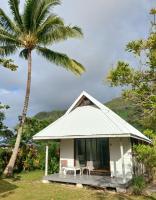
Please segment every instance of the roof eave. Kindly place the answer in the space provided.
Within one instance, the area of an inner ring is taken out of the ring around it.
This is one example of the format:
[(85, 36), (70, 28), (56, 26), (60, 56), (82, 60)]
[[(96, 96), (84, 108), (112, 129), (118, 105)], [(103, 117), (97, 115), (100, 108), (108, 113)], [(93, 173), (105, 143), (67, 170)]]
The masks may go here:
[(33, 140), (49, 140), (64, 139), (69, 139), (84, 138), (106, 138), (106, 137), (110, 138), (114, 138), (116, 137), (121, 138), (130, 137), (140, 140), (144, 141), (148, 143), (152, 143), (153, 142), (149, 139), (142, 138), (133, 134), (129, 134), (128, 133), (124, 134), (116, 134), (100, 135), (102, 134), (98, 135), (99, 134), (93, 135), (76, 135), (60, 136), (35, 136), (34, 135)]
[(98, 134), (94, 135), (76, 135), (60, 136), (35, 136), (34, 135), (33, 140), (40, 140), (55, 139), (69, 139), (84, 138), (105, 138), (107, 137), (112, 138), (119, 137), (117, 138), (122, 137), (120, 138), (126, 137), (130, 137), (130, 134), (117, 134), (119, 135), (115, 134), (104, 134), (106, 135), (102, 134), (104, 135)]
[(152, 142), (148, 137), (147, 139), (145, 138), (140, 137), (133, 134), (131, 134), (131, 137), (136, 139), (144, 141), (148, 143), (152, 144)]

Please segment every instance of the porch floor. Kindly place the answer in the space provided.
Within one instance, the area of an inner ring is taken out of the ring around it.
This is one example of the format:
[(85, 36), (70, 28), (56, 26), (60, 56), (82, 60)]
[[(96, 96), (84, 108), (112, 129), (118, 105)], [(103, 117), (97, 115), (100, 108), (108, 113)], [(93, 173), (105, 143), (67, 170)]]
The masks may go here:
[(46, 176), (43, 177), (43, 180), (55, 182), (66, 183), (75, 184), (79, 184), (91, 186), (105, 188), (127, 188), (129, 185), (129, 180), (124, 181), (122, 178), (112, 178), (108, 176), (104, 176), (88, 175), (76, 175), (76, 176), (68, 174), (66, 175), (61, 174), (57, 173), (55, 174), (54, 174)]

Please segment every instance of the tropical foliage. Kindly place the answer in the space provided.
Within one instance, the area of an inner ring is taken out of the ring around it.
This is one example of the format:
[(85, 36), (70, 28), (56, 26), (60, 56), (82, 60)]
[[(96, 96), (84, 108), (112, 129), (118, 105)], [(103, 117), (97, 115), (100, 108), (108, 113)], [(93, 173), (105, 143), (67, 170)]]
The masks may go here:
[(142, 194), (144, 189), (145, 189), (146, 185), (146, 182), (144, 177), (142, 176), (135, 176), (134, 178), (133, 176), (132, 183), (132, 193), (136, 195), (141, 195)]
[[(17, 174), (18, 173), (22, 171), (30, 171), (38, 169), (44, 170), (45, 164), (45, 145), (41, 144), (22, 144), (19, 149), (15, 166), (14, 170)], [(54, 142), (54, 143), (49, 144), (49, 152), (51, 156), (49, 156), (49, 161), (48, 169), (49, 173), (54, 173), (58, 172), (59, 168), (59, 153), (58, 155), (59, 149), (59, 144)], [(0, 176), (1, 176), (5, 167), (9, 160), (10, 156), (12, 152), (12, 146), (11, 146), (3, 148), (4, 147), (0, 147)]]
[(138, 163), (143, 164), (146, 170), (148, 180), (152, 180), (154, 177), (156, 166), (156, 133), (151, 130), (147, 130), (144, 132), (152, 141), (152, 145), (141, 144), (135, 145), (133, 146), (133, 150), (135, 154), (135, 157), (138, 162)]
[(4, 123), (5, 117), (5, 113), (4, 113), (6, 109), (9, 109), (9, 106), (7, 105), (3, 105), (1, 102), (0, 105), (0, 145), (3, 141), (3, 143), (8, 143), (9, 139), (12, 138), (13, 134), (13, 132), (9, 129), (8, 128)]
[(0, 65), (2, 65), (4, 67), (9, 69), (13, 71), (16, 71), (17, 67), (17, 65), (15, 65), (11, 59), (8, 59), (0, 58)]
[(7, 161), (8, 161), (8, 157), (10, 156), (10, 152), (9, 152), (5, 149), (2, 148), (2, 146), (9, 143), (11, 137), (12, 138), (13, 136), (13, 132), (10, 130), (8, 128), (4, 123), (5, 115), (5, 110), (9, 108), (9, 106), (5, 105), (4, 106), (1, 102), (0, 104), (0, 174), (1, 174), (5, 166)]
[[(45, 164), (45, 144), (40, 142), (36, 142), (32, 141), (32, 136), (37, 132), (38, 132), (48, 125), (49, 125), (50, 121), (46, 120), (40, 120), (33, 118), (27, 118), (26, 121), (23, 131), (23, 133), (21, 143), (19, 148), (16, 162), (15, 166), (14, 171), (18, 173), (22, 171), (31, 171), (36, 169), (40, 169), (44, 170)], [(8, 130), (3, 124), (3, 130), (5, 130), (5, 132), (0, 131), (3, 145), (0, 148), (0, 175), (1, 175), (3, 171), (9, 160), (16, 137), (10, 130), (10, 134), (6, 134)], [(51, 173), (58, 172), (59, 164), (59, 143), (57, 142), (51, 142), (53, 143), (49, 143), (49, 154), (52, 156), (49, 156), (49, 166), (48, 164), (49, 169), (48, 169), (50, 174)], [(4, 112), (3, 114), (3, 120), (4, 118)]]

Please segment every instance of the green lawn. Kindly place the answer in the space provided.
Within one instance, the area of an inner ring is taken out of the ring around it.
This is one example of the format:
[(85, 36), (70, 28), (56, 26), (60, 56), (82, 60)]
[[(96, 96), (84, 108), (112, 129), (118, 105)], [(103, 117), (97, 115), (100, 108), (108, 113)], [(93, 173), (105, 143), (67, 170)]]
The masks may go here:
[(98, 190), (85, 188), (81, 189), (76, 188), (76, 187), (71, 185), (55, 184), (54, 183), (46, 184), (41, 183), (41, 179), (43, 174), (41, 171), (34, 171), (36, 172), (22, 173), (16, 177), (17, 178), (11, 180), (5, 179), (1, 179), (0, 182), (0, 199), (9, 200), (156, 200), (156, 199), (153, 195), (153, 197), (134, 196), (119, 194), (114, 193), (110, 192), (105, 192)]

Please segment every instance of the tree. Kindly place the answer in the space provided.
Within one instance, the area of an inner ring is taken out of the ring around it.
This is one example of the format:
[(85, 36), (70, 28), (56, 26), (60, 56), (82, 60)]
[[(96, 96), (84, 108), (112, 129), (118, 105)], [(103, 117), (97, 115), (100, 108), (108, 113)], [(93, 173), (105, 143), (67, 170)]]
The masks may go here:
[(156, 128), (156, 33), (155, 26), (156, 28), (155, 19), (156, 10), (152, 9), (150, 13), (154, 16), (154, 22), (152, 22), (152, 29), (149, 35), (146, 39), (142, 39), (129, 42), (126, 47), (126, 51), (133, 53), (133, 54), (137, 60), (137, 65), (139, 66), (132, 67), (130, 64), (123, 61), (118, 61), (115, 67), (111, 69), (107, 78), (111, 86), (120, 86), (124, 87), (123, 93), (123, 97), (132, 101), (134, 105), (136, 105), (139, 111), (140, 115), (140, 122), (145, 128), (149, 128), (155, 130)]
[(4, 123), (5, 117), (5, 113), (3, 112), (7, 109), (9, 109), (9, 106), (7, 105), (3, 105), (1, 102), (0, 105), (0, 142), (7, 143), (8, 143), (8, 142), (14, 135), (12, 131), (8, 129), (8, 128)]
[(2, 173), (6, 164), (9, 159), (8, 159), (10, 155), (10, 149), (4, 148), (2, 147), (9, 147), (9, 145), (8, 145), (12, 139), (13, 137), (14, 139), (14, 132), (9, 129), (8, 128), (5, 124), (4, 122), (5, 118), (5, 112), (8, 108), (9, 110), (9, 106), (5, 105), (1, 103), (0, 104), (0, 177)]
[(60, 4), (60, 0), (25, 0), (24, 10), (22, 14), (19, 12), (19, 8), (20, 0), (8, 0), (8, 3), (13, 16), (13, 20), (7, 16), (5, 12), (0, 8), (0, 41), (1, 45), (0, 48), (3, 49), (1, 54), (7, 56), (16, 52), (20, 49), (20, 57), (24, 58), (28, 60), (28, 68), (27, 85), (25, 99), (22, 114), (19, 118), (20, 121), (18, 130), (17, 131), (17, 136), (15, 146), (12, 155), (8, 164), (3, 174), (9, 176), (13, 174), (13, 169), (16, 159), (21, 139), (22, 131), (23, 127), (26, 117), (28, 108), (30, 92), (31, 80), (32, 56), (32, 51), (36, 50), (37, 53), (56, 65), (60, 65), (66, 69), (71, 71), (75, 74), (78, 75), (82, 74), (85, 70), (83, 66), (75, 60), (70, 58), (65, 54), (60, 53), (52, 50), (47, 47), (54, 44), (54, 43), (66, 40), (69, 38), (82, 37), (82, 32), (80, 28), (76, 26), (70, 26), (65, 25), (63, 20), (58, 16), (50, 12), (55, 6)]
[(33, 143), (32, 142), (34, 143), (34, 141), (32, 141), (32, 139), (33, 135), (34, 135), (49, 125), (52, 122), (49, 120), (41, 120), (34, 118), (36, 117), (29, 118), (27, 117), (25, 121), (25, 123), (23, 127), (22, 143), (29, 144)]
[(135, 156), (135, 157), (138, 162), (143, 164), (146, 170), (146, 172), (148, 176), (149, 180), (152, 180), (154, 176), (156, 164), (156, 133), (151, 130), (147, 130), (143, 132), (145, 133), (144, 134), (148, 136), (152, 141), (152, 145), (141, 144), (135, 145), (134, 144), (133, 149)]
[[(36, 133), (40, 131), (47, 126), (53, 121), (55, 121), (51, 118), (42, 120), (40, 118), (40, 120), (34, 117), (30, 118), (26, 118), (26, 120), (23, 129), (22, 139), (21, 144), (19, 150), (21, 152), (19, 156), (19, 153), (17, 159), (19, 161), (21, 161), (21, 165), (18, 165), (19, 166), (23, 166), (23, 169), (35, 169), (36, 166), (38, 168), (43, 169), (44, 169), (45, 165), (45, 154), (44, 152), (45, 146), (44, 142), (38, 141), (34, 141), (32, 140), (32, 136)], [(54, 173), (58, 172), (59, 166), (59, 142), (57, 141), (53, 141), (49, 146), (49, 154), (51, 155), (48, 160), (49, 165), (48, 167), (49, 173)], [(33, 154), (33, 157), (32, 154), (34, 152), (36, 152), (36, 154)], [(56, 116), (54, 112), (54, 114), (54, 119)], [(16, 165), (17, 167), (17, 162), (16, 161)], [(35, 166), (35, 162), (37, 165)], [(34, 155), (35, 155), (37, 156), (35, 157)]]

